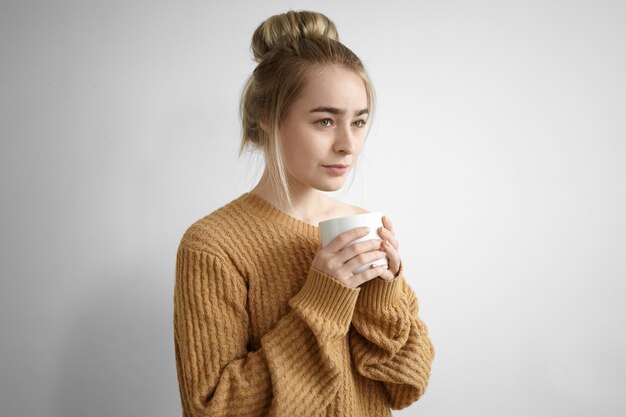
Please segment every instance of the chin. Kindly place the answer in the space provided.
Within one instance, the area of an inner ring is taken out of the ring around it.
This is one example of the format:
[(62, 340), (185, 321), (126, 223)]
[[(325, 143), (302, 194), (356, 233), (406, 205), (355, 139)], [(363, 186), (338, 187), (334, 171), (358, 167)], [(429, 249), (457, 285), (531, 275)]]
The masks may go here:
[(338, 182), (335, 184), (321, 184), (315, 188), (319, 190), (320, 191), (328, 192), (332, 192), (340, 190), (343, 186), (344, 185), (344, 181), (340, 181), (342, 182)]

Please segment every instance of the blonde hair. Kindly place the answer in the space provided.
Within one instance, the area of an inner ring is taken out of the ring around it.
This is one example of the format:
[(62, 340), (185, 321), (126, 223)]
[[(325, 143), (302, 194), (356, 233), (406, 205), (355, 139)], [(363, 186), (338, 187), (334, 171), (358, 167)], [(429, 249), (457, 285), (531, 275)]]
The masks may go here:
[(239, 109), (242, 126), (241, 144), (239, 150), (239, 157), (249, 147), (263, 152), (270, 179), (270, 184), (278, 191), (279, 197), (288, 207), (292, 207), (291, 196), (289, 190), (280, 146), (281, 140), (279, 129), (291, 105), (301, 92), (308, 75), (326, 65), (338, 64), (353, 71), (362, 78), (366, 89), (369, 122), (366, 126), (366, 138), (373, 119), (375, 96), (373, 86), (361, 60), (348, 48), (340, 42), (335, 24), (323, 14), (309, 11), (291, 11), (272, 16), (262, 22), (253, 34), (251, 47), (257, 66), (244, 85)]

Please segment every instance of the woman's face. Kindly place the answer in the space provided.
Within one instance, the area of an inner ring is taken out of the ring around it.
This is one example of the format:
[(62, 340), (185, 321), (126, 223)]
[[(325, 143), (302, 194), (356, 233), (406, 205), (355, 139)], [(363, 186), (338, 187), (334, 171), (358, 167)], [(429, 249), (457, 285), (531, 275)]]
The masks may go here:
[[(301, 188), (311, 187), (323, 191), (334, 191), (340, 189), (362, 150), (366, 122), (368, 117), (367, 108), (367, 95), (364, 83), (356, 73), (340, 65), (328, 65), (309, 76), (301, 93), (293, 103), (280, 127), (281, 145), (287, 175), (290, 181), (290, 186)], [(335, 172), (324, 165), (348, 165), (344, 172)]]

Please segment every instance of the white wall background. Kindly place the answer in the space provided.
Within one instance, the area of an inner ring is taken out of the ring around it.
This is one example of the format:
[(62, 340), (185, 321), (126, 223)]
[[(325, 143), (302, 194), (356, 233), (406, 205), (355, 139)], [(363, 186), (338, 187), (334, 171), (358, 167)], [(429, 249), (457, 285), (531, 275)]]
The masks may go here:
[(395, 224), (407, 277), (415, 290), (437, 352), (426, 396), (395, 416), (551, 416), (623, 416), (626, 411), (626, 309), (623, 302), (626, 274), (626, 3), (603, 0), (313, 2), (309, 1), (219, 2), (193, 1), (3, 1), (0, 6), (0, 179), (2, 198), (0, 225), (0, 415), (10, 417), (122, 417), (181, 415), (173, 349), (172, 312), (175, 252), (183, 232), (191, 223), (252, 188), (259, 174), (247, 158), (237, 159), (239, 132), (237, 105), (244, 80), (254, 68), (249, 48), (252, 31), (268, 16), (295, 8), (324, 12), (337, 24), (342, 41), (362, 57), (376, 85), (379, 111), (352, 189), (340, 199), (387, 213)]

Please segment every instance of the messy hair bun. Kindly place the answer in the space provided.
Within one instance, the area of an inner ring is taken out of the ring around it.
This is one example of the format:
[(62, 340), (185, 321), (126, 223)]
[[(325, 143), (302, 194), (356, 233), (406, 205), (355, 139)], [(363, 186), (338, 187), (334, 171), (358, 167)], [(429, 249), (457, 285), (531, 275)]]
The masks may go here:
[(252, 37), (252, 41), (251, 46), (255, 61), (261, 62), (263, 58), (269, 51), (278, 46), (283, 45), (297, 46), (300, 40), (304, 38), (329, 38), (336, 41), (340, 41), (335, 24), (327, 17), (320, 13), (305, 11), (291, 11), (270, 17), (261, 24), (255, 31)]

